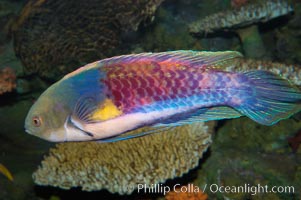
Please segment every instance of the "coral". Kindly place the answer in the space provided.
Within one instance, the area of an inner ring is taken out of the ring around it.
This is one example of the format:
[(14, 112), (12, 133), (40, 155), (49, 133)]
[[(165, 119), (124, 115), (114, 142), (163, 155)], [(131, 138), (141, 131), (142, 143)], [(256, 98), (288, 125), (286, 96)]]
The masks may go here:
[(267, 0), (269, 1), (264, 1), (260, 4), (249, 4), (246, 6), (244, 6), (237, 10), (232, 10), (216, 13), (205, 18), (195, 22), (189, 25), (189, 31), (192, 33), (210, 33), (214, 32), (218, 30), (227, 29), (231, 29), (245, 26), (253, 24), (260, 22), (265, 22), (269, 20), (280, 16), (285, 15), (293, 11), (293, 8), (289, 5), (287, 1), (281, 0)]
[(48, 78), (56, 79), (82, 65), (102, 58), (114, 55), (114, 52), (121, 42), (121, 34), (127, 31), (136, 31), (140, 23), (153, 20), (153, 16), (157, 8), (163, 0), (144, 0), (140, 1), (130, 0), (123, 1), (115, 0), (89, 0), (85, 1), (77, 0), (72, 1), (54, 0), (45, 1), (43, 0), (31, 0), (24, 7), (18, 19), (13, 25), (15, 50), (16, 54), (21, 60), (25, 67), (26, 73), (37, 73), (41, 76)]
[[(259, 125), (246, 118), (239, 118), (239, 119), (227, 121), (225, 125), (219, 129), (211, 147), (211, 155), (202, 166), (202, 170), (199, 170), (198, 179), (194, 184), (198, 186), (216, 184), (226, 186), (243, 186), (247, 183), (251, 186), (263, 185), (274, 186), (294, 186), (296, 195), (294, 199), (300, 199), (300, 170), (298, 175), (298, 169), (300, 165), (300, 156), (292, 154), (287, 142), (287, 137), (301, 128), (301, 124), (293, 119), (284, 120), (274, 126), (270, 127)], [(208, 191), (209, 199), (253, 199), (251, 192), (247, 193), (211, 193)], [(274, 194), (280, 199), (288, 199), (292, 198), (292, 194), (288, 192)], [(268, 199), (269, 193), (261, 193), (256, 195), (260, 197), (259, 199)]]
[(276, 57), (282, 61), (289, 62), (297, 63), (301, 63), (301, 25), (300, 20), (301, 22), (301, 2), (297, 3), (297, 1), (295, 5), (294, 3), (294, 14), (290, 19), (286, 25), (278, 28), (275, 32), (273, 36), (270, 37), (274, 39), (274, 40), (272, 44), (275, 45), (274, 49), (275, 57)]
[(11, 68), (7, 67), (0, 70), (0, 95), (7, 92), (11, 92), (15, 87), (16, 89), (16, 77), (15, 73)]
[(243, 50), (246, 57), (253, 58), (261, 58), (266, 57), (268, 53), (267, 53), (260, 34), (257, 25), (253, 25), (253, 26), (243, 28), (236, 31), (238, 34), (240, 38), (241, 42), (243, 46)]
[(301, 66), (296, 64), (289, 64), (274, 62), (262, 60), (250, 59), (244, 59), (238, 58), (228, 66), (225, 69), (228, 71), (233, 71), (238, 72), (242, 71), (259, 70), (264, 70), (272, 72), (279, 75), (284, 78), (288, 80), (294, 84), (298, 86), (301, 86), (301, 79), (300, 81), (301, 73)]
[(265, 50), (263, 42), (258, 30), (257, 23), (260, 22), (265, 22), (269, 20), (280, 16), (285, 15), (293, 11), (292, 5), (291, 7), (288, 2), (284, 0), (269, 0), (263, 2), (250, 4), (243, 6), (238, 9), (231, 10), (217, 13), (206, 17), (189, 25), (189, 31), (194, 34), (203, 34), (212, 33), (216, 31), (223, 30), (234, 30), (239, 36), (241, 40), (243, 46), (244, 52), (247, 57), (254, 58), (262, 58), (268, 54)]
[(0, 0), (0, 45), (2, 45), (8, 42), (11, 38), (10, 39), (9, 34), (10, 22), (15, 18), (21, 7), (21, 3), (19, 3), (15, 1), (6, 0), (2, 0), (1, 2)]
[(177, 188), (173, 191), (169, 192), (165, 195), (165, 199), (168, 200), (207, 200), (208, 198), (207, 194), (203, 193), (198, 187), (193, 185), (194, 184), (188, 184), (188, 186), (183, 186), (179, 188)]
[[(289, 119), (281, 121), (280, 123), (276, 125), (271, 127), (259, 125), (245, 118), (240, 118), (235, 120), (229, 120), (225, 127), (221, 128), (219, 137), (217, 137), (215, 141), (219, 146), (221, 148), (243, 149), (246, 151), (253, 151), (266, 153), (268, 154), (276, 152), (281, 153), (291, 153), (291, 149), (287, 142), (288, 137), (293, 136), (301, 127), (300, 123), (293, 119)], [(234, 140), (236, 141), (234, 144), (230, 142)], [(214, 146), (211, 150), (217, 150)], [(248, 140), (245, 139), (248, 138)]]
[(113, 193), (126, 194), (130, 194), (137, 188), (138, 184), (144, 184), (148, 185), (162, 183), (169, 179), (182, 176), (182, 175), (198, 165), (199, 160), (202, 156), (203, 152), (207, 149), (211, 142), (211, 134), (213, 127), (212, 121), (209, 126), (202, 123), (197, 123), (174, 128), (169, 130), (143, 137), (111, 143), (84, 142), (64, 143), (59, 144), (54, 148), (50, 150), (50, 154), (42, 161), (42, 165), (38, 169), (33, 175), (35, 183), (42, 185), (48, 185), (55, 186), (66, 189), (73, 187), (81, 187), (82, 190), (89, 191), (105, 189)]
[[(157, 52), (169, 50), (190, 49), (198, 49), (200, 46), (199, 40), (193, 37), (188, 33), (186, 29), (182, 28), (186, 26), (187, 22), (183, 17), (178, 15), (174, 15), (173, 10), (167, 8), (162, 6), (157, 10), (156, 18), (159, 23), (155, 23), (152, 27), (148, 28), (151, 30), (146, 32), (145, 37), (141, 41), (141, 47), (146, 51), (153, 51)], [(177, 20), (174, 19), (177, 18)]]
[(291, 28), (287, 26), (278, 30), (274, 36), (275, 39), (276, 37), (275, 46), (275, 53), (277, 58), (286, 62), (292, 62), (301, 63), (301, 51), (297, 50), (301, 48), (301, 31), (296, 31), (296, 29)]

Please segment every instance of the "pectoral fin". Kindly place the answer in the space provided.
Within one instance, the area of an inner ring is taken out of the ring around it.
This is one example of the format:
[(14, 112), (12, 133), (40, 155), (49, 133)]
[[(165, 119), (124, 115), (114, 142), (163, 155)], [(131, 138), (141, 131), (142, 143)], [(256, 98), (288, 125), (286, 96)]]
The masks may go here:
[(74, 124), (90, 123), (94, 121), (92, 118), (92, 114), (97, 110), (98, 104), (97, 100), (93, 97), (83, 97), (78, 100), (73, 112), (71, 116), (71, 120)]
[(89, 98), (82, 98), (78, 101), (76, 105), (73, 113), (70, 117), (70, 121), (74, 127), (78, 128), (79, 129), (84, 133), (92, 137), (96, 134), (98, 134), (93, 132), (94, 129), (97, 130), (98, 124), (104, 121), (120, 116), (123, 112), (117, 108), (114, 104), (111, 99), (106, 98), (102, 102), (98, 102), (95, 98), (91, 97), (87, 97)]
[(91, 123), (103, 121), (107, 120), (112, 119), (121, 115), (122, 115), (122, 111), (115, 105), (111, 99), (107, 98), (103, 99), (100, 103), (96, 98), (90, 97), (86, 97), (88, 98), (81, 98), (77, 103), (75, 107), (74, 111), (72, 115), (72, 119), (76, 121), (80, 121), (84, 123)]

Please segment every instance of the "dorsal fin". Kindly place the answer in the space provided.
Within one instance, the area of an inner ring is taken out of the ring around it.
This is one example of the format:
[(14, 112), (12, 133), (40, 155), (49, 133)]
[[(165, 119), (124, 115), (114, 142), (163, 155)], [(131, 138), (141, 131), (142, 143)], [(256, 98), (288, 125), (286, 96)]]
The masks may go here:
[(124, 55), (108, 58), (88, 64), (64, 76), (63, 80), (70, 78), (89, 70), (92, 69), (98, 68), (104, 65), (110, 65), (118, 63), (125, 64), (140, 61), (166, 62), (170, 62), (170, 63), (174, 62), (180, 64), (199, 67), (206, 67), (210, 69), (212, 68), (217, 69), (221, 69), (228, 66), (230, 64), (237, 58), (243, 57), (242, 54), (236, 51), (215, 51), (217, 52), (209, 51), (203, 51), (181, 50), (177, 50), (179, 51), (174, 51), (154, 53), (148, 52), (150, 53), (145, 53)]
[(242, 57), (242, 54), (236, 51), (216, 51), (218, 52), (202, 51), (181, 50), (177, 51), (173, 51), (157, 53), (146, 53), (134, 54), (118, 56), (102, 60), (101, 63), (104, 63), (104, 65), (109, 65), (117, 63), (121, 63), (125, 64), (139, 61), (143, 61), (166, 62), (170, 62), (170, 63), (174, 62), (185, 65), (200, 67), (204, 66), (210, 68), (223, 68), (223, 66), (228, 66), (230, 61), (231, 62), (238, 58)]
[(88, 64), (64, 76), (62, 80), (70, 78), (90, 69), (98, 68), (104, 65), (108, 65), (118, 63), (123, 63), (123, 64), (140, 61), (141, 60), (146, 60), (158, 62), (165, 62), (167, 61), (172, 62), (176, 62), (180, 64), (193, 66), (200, 67), (214, 68), (221, 69), (224, 67), (226, 67), (237, 58), (243, 57), (242, 54), (236, 51), (215, 51), (217, 52), (209, 51), (203, 51), (181, 50), (176, 51), (172, 51), (155, 53), (148, 52), (150, 53), (144, 53), (124, 55), (108, 58)]

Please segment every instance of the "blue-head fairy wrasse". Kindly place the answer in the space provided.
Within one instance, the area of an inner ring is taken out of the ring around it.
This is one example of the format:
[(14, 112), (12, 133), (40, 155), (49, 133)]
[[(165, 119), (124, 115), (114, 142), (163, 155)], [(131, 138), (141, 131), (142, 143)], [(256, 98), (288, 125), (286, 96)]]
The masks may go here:
[[(241, 54), (235, 51), (215, 52), (183, 51), (173, 51), (160, 53), (146, 53), (118, 56), (98, 61), (87, 65), (67, 75), (47, 89), (32, 106), (25, 121), (25, 128), (27, 132), (44, 139), (55, 142), (68, 141), (83, 141), (92, 140), (113, 141), (130, 138), (157, 132), (164, 128), (202, 121), (216, 120), (246, 116), (261, 124), (272, 125), (281, 120), (289, 117), (300, 110), (301, 92), (287, 81), (272, 73), (265, 71), (232, 72), (225, 70), (225, 66), (229, 66), (233, 60), (240, 58)], [(124, 137), (123, 133), (146, 126), (150, 127), (151, 131)]]

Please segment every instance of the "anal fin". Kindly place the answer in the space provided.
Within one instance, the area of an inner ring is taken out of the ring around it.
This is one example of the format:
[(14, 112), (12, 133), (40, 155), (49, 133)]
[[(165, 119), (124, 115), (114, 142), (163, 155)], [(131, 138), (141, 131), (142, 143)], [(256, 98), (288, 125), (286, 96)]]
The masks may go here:
[(171, 127), (156, 127), (150, 126), (152, 127), (145, 127), (136, 129), (125, 133), (120, 135), (103, 139), (99, 140), (97, 140), (97, 142), (104, 143), (110, 142), (114, 142), (131, 139), (140, 137), (145, 136), (150, 134), (159, 133), (173, 128)]
[(180, 114), (179, 115), (167, 120), (163, 121), (159, 123), (155, 124), (155, 127), (170, 126), (177, 126), (199, 122), (209, 121), (213, 120), (217, 120), (235, 118), (242, 116), (242, 114), (232, 108), (224, 106), (220, 106), (218, 107), (202, 108), (197, 110), (192, 113), (188, 113)]

